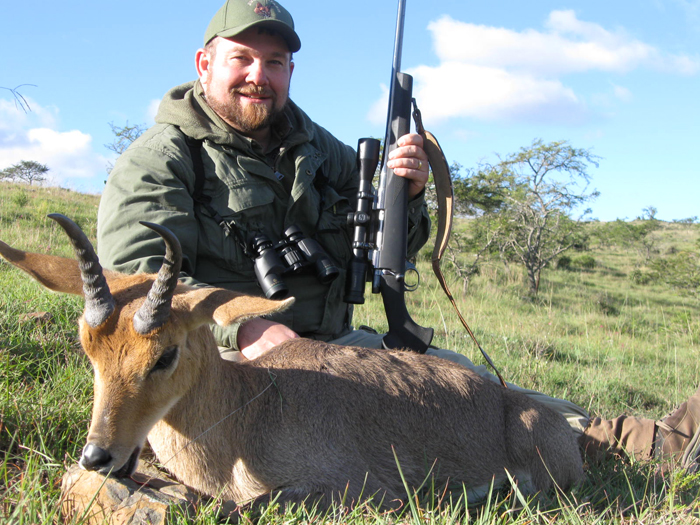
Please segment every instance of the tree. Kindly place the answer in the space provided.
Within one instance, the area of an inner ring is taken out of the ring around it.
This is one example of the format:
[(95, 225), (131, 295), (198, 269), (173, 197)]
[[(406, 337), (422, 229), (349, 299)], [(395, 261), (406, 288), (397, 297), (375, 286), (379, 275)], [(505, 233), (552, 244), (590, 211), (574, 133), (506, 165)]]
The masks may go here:
[[(463, 174), (464, 167), (457, 162), (453, 162), (449, 167), (453, 190), (454, 213), (458, 217), (470, 217), (497, 210), (503, 203), (502, 181), (499, 180), (498, 175), (493, 172), (493, 166), (483, 164), (474, 170), (466, 170)], [(425, 188), (425, 200), (432, 219), (436, 215), (438, 206), (437, 197), (432, 170)]]
[(682, 293), (700, 297), (700, 256), (697, 252), (689, 250), (684, 250), (676, 253), (667, 257), (654, 260), (651, 264), (651, 268), (656, 278), (664, 282), (677, 289)]
[(653, 254), (658, 251), (655, 238), (651, 234), (661, 228), (661, 222), (654, 218), (655, 213), (649, 213), (656, 209), (651, 208), (651, 210), (645, 209), (642, 216), (633, 221), (617, 220), (597, 225), (592, 231), (592, 237), (596, 238), (601, 246), (617, 246), (625, 248), (633, 248), (638, 250), (640, 255), (645, 263), (649, 262)]
[(565, 141), (556, 141), (545, 145), (539, 138), (528, 148), (521, 148), (519, 153), (511, 155), (497, 165), (497, 171), (502, 173), (507, 192), (505, 204), (501, 211), (504, 220), (503, 238), (502, 242), (526, 268), (530, 291), (534, 294), (538, 293), (541, 271), (560, 254), (581, 242), (582, 233), (580, 222), (591, 210), (585, 209), (576, 219), (571, 216), (585, 203), (600, 195), (596, 190), (588, 190), (590, 179), (587, 170), (589, 163), (598, 166), (598, 157), (592, 154), (590, 150), (573, 148)]
[(510, 155), (496, 165), (484, 167), (479, 170), (474, 189), (487, 188), (488, 207), (481, 207), (482, 213), (473, 220), (489, 222), (489, 243), (496, 248), (499, 256), (506, 266), (513, 261), (521, 263), (525, 267), (530, 291), (537, 295), (542, 270), (561, 253), (581, 243), (584, 236), (580, 221), (591, 211), (586, 209), (576, 217), (571, 217), (582, 205), (598, 196), (598, 191), (588, 189), (590, 178), (587, 172), (589, 164), (597, 165), (598, 157), (592, 154), (590, 150), (573, 148), (565, 141), (558, 141), (545, 144), (539, 138), (529, 147), (521, 149), (518, 153)]
[(491, 252), (495, 241), (498, 237), (498, 232), (489, 228), (487, 221), (471, 221), (467, 230), (453, 231), (450, 238), (450, 242), (445, 253), (446, 259), (457, 276), (462, 282), (462, 293), (466, 295), (472, 277), (479, 275), (484, 258)]
[[(504, 198), (503, 193), (503, 182), (500, 178), (500, 174), (495, 172), (492, 165), (480, 165), (476, 170), (468, 170), (462, 174), (463, 166), (455, 161), (449, 168), (453, 187), (455, 215), (464, 217), (479, 215), (497, 210), (503, 205)], [(425, 200), (432, 216), (437, 210), (437, 199), (431, 172), (429, 182), (426, 186)]]
[(639, 220), (652, 221), (656, 220), (656, 214), (658, 213), (658, 209), (651, 205), (646, 207), (642, 211), (642, 215), (637, 219)]
[(491, 164), (481, 164), (475, 169), (462, 176), (458, 170), (453, 178), (453, 183), (455, 198), (455, 207), (458, 214), (465, 216), (477, 216), (483, 214), (495, 213), (505, 205), (508, 173), (504, 173)]
[(40, 184), (46, 180), (45, 174), (49, 171), (49, 168), (45, 165), (35, 161), (23, 161), (1, 171), (0, 172), (0, 180), (10, 180), (26, 182), (31, 185), (35, 182)]
[[(113, 142), (103, 145), (108, 149), (120, 156), (129, 146), (133, 142), (147, 129), (146, 125), (140, 124), (129, 126), (128, 120), (123, 127), (119, 127), (112, 122), (109, 123), (110, 129), (115, 137)], [(114, 166), (113, 163), (109, 162), (107, 168), (107, 172), (110, 173)]]

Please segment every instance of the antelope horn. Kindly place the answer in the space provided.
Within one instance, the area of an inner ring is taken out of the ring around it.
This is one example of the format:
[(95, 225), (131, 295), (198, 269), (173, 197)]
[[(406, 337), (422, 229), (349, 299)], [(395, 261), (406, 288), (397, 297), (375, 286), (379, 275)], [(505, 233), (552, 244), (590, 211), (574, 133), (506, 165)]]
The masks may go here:
[(145, 335), (162, 326), (168, 320), (173, 295), (178, 282), (178, 277), (182, 263), (182, 249), (177, 237), (168, 229), (161, 225), (140, 221), (141, 224), (153, 230), (163, 238), (166, 246), (166, 253), (163, 263), (153, 284), (147, 295), (146, 300), (134, 316), (133, 321), (134, 329), (140, 334)]
[(84, 233), (77, 224), (67, 217), (60, 214), (51, 214), (47, 216), (55, 221), (64, 229), (72, 244), (78, 261), (83, 283), (83, 292), (85, 299), (84, 319), (90, 327), (96, 328), (104, 323), (111, 315), (115, 307), (115, 302), (105, 278), (97, 256), (92, 245)]

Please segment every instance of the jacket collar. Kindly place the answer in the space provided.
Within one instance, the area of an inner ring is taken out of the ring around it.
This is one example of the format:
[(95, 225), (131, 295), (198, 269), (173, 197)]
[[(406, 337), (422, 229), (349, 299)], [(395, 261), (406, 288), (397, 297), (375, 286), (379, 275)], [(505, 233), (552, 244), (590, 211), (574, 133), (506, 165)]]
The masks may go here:
[[(253, 153), (252, 140), (241, 134), (222, 120), (206, 102), (201, 84), (198, 80), (172, 88), (161, 101), (155, 122), (176, 125), (187, 135), (195, 139), (211, 141), (218, 144), (225, 145)], [(314, 134), (312, 120), (290, 99), (284, 113), (284, 117), (276, 126), (275, 132), (281, 141), (281, 147), (290, 148), (312, 140)]]

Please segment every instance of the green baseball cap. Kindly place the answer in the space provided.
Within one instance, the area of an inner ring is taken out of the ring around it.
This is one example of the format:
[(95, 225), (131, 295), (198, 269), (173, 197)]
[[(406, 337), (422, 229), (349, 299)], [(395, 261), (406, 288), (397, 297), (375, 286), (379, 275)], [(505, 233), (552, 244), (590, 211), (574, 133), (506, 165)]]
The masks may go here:
[(204, 41), (205, 45), (218, 35), (224, 38), (233, 37), (254, 26), (266, 27), (279, 33), (286, 41), (291, 52), (297, 52), (301, 46), (300, 40), (294, 29), (294, 23), (291, 14), (275, 0), (228, 0), (213, 17), (205, 33)]

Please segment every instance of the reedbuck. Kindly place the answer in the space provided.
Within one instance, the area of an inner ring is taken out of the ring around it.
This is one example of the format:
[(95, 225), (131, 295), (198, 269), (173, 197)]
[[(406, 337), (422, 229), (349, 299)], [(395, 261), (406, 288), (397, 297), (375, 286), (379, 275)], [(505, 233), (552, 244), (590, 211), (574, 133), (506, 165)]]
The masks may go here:
[(157, 275), (128, 275), (102, 270), (93, 249), (83, 232), (65, 216), (51, 215), (68, 233), (79, 261), (18, 251), (0, 241), (0, 255), (52, 290), (85, 296), (85, 311), (79, 322), (80, 341), (94, 369), (94, 404), (90, 429), (80, 462), (83, 468), (125, 477), (133, 473), (146, 438), (161, 462), (182, 482), (203, 493), (252, 504), (268, 501), (273, 494), (280, 503), (318, 502), (324, 507), (334, 503), (354, 504), (371, 497), (378, 507), (393, 508), (426, 483), (438, 490), (456, 486), (476, 497), (514, 477), (525, 494), (570, 486), (584, 476), (576, 437), (562, 416), (520, 394), (507, 390), (450, 361), (409, 352), (342, 347), (304, 339), (290, 340), (256, 360), (237, 363), (222, 360), (208, 323), (229, 324), (280, 310), (291, 304), (252, 297), (217, 288), (192, 288), (177, 282), (182, 256), (178, 239), (164, 227), (146, 223), (165, 240), (165, 260)]

